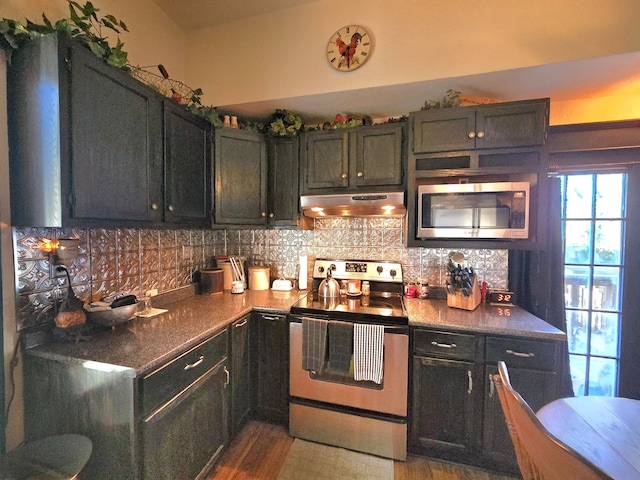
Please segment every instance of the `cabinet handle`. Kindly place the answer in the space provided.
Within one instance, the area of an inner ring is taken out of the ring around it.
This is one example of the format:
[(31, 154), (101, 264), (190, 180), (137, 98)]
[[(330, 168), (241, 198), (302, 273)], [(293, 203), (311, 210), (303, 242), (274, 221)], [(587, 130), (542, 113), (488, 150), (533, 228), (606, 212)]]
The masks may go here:
[(467, 372), (468, 382), (468, 388), (467, 393), (470, 394), (471, 394), (473, 389), (473, 385), (472, 372), (468, 370)]
[(348, 176), (347, 173), (343, 173), (341, 176), (342, 179), (347, 179)]
[(476, 135), (475, 132), (471, 131), (468, 134), (468, 138), (472, 139), (475, 138)]
[(154, 204), (151, 204), (151, 209), (155, 211), (158, 210), (158, 205), (156, 203), (152, 203)]
[(484, 138), (485, 134), (485, 132), (483, 131), (479, 131), (477, 134), (477, 138)]
[(168, 207), (168, 211), (171, 212), (175, 211), (174, 210), (174, 206), (173, 205), (169, 205)]
[(264, 217), (262, 218), (266, 217), (266, 212), (261, 212), (261, 217)]
[(494, 394), (495, 390), (495, 385), (493, 380), (493, 376), (490, 374), (488, 375), (489, 379), (490, 385), (489, 397), (492, 398)]
[(204, 360), (204, 356), (202, 354), (195, 363), (185, 365), (184, 369), (182, 370), (186, 371), (195, 368), (201, 364)]
[(280, 320), (280, 317), (274, 316), (262, 315), (262, 318), (266, 320), (276, 321)]
[(526, 353), (514, 351), (510, 349), (506, 350), (506, 353), (517, 357), (530, 358), (535, 356), (535, 353)]
[(225, 378), (226, 376), (224, 387), (225, 385), (225, 389), (230, 383), (230, 373), (225, 364), (224, 368)]
[(449, 344), (445, 343), (439, 343), (435, 341), (433, 341), (432, 340), (431, 345), (442, 348), (457, 348), (457, 345), (454, 343)]
[(274, 218), (275, 217), (274, 213), (270, 213), (269, 216), (269, 218)]
[(357, 175), (360, 179), (361, 178), (364, 176), (363, 172), (358, 172)]
[(235, 324), (235, 328), (239, 328), (247, 324), (247, 320), (246, 318), (241, 321)]

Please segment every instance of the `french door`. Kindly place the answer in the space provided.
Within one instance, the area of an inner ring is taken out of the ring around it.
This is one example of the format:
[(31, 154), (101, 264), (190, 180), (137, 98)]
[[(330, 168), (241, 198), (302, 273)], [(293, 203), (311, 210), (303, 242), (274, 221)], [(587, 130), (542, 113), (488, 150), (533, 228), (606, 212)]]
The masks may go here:
[(575, 395), (617, 396), (618, 392), (619, 369), (621, 356), (620, 342), (622, 327), (623, 286), (625, 270), (625, 235), (627, 223), (627, 205), (628, 175), (622, 172), (589, 173), (569, 174), (561, 176), (562, 192), (562, 221), (564, 248), (564, 278), (565, 309), (571, 376)]

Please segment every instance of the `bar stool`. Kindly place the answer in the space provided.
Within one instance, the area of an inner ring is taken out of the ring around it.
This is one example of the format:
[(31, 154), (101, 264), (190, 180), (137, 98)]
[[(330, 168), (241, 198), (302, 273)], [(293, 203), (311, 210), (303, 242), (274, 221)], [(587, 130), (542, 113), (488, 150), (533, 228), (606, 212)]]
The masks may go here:
[(0, 457), (0, 480), (26, 480), (30, 479), (47, 480), (73, 480), (78, 479), (81, 472), (90, 458), (92, 451), (92, 443), (90, 439), (84, 436), (75, 434), (66, 434), (48, 437), (24, 444)]

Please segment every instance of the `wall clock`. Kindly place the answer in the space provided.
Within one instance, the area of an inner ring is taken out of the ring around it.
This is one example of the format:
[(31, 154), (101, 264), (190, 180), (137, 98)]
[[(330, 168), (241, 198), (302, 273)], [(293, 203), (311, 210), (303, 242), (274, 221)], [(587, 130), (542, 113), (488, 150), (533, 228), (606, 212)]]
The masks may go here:
[(331, 66), (339, 71), (352, 71), (360, 67), (367, 61), (370, 56), (372, 44), (370, 35), (368, 31), (362, 27), (357, 25), (349, 25), (339, 29), (330, 38), (327, 47), (327, 58)]

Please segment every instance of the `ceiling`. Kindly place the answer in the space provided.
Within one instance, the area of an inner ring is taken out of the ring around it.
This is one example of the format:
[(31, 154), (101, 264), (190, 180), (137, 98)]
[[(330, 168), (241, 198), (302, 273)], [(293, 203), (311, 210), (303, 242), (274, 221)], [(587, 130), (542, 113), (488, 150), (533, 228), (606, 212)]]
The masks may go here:
[[(266, 118), (276, 109), (285, 109), (305, 113), (305, 122), (323, 121), (340, 112), (356, 115), (370, 115), (375, 118), (397, 117), (420, 109), (427, 99), (440, 99), (443, 93), (449, 89), (455, 89), (466, 94), (493, 98), (504, 101), (548, 97), (556, 102), (561, 101), (607, 97), (619, 95), (640, 95), (640, 83), (637, 76), (640, 71), (640, 51), (605, 57), (452, 78), (447, 78), (413, 83), (298, 97), (270, 99), (264, 101), (232, 105), (217, 105), (222, 110), (228, 110), (247, 117)], [(152, 0), (183, 29), (195, 29), (229, 22), (318, 1), (319, 0)], [(357, 105), (357, 111), (345, 111), (345, 105)]]

